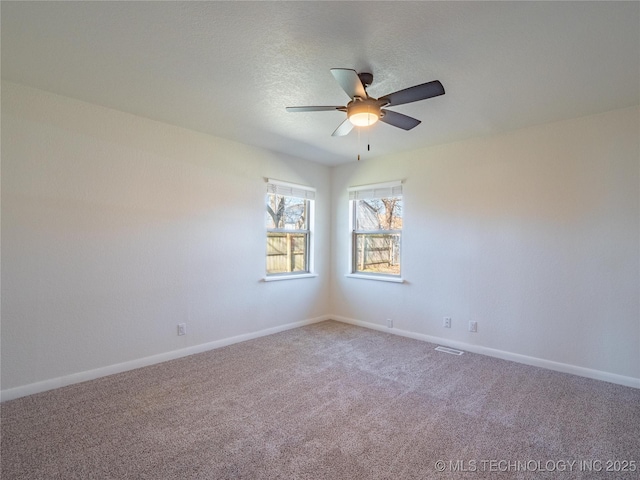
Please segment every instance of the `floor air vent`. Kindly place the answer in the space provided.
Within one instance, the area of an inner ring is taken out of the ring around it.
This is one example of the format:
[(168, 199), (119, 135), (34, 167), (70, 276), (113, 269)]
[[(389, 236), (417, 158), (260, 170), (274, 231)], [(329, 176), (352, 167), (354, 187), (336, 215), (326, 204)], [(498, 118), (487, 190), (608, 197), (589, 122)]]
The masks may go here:
[(435, 350), (455, 355), (461, 355), (465, 352), (462, 351), (447, 347), (443, 346), (436, 346)]

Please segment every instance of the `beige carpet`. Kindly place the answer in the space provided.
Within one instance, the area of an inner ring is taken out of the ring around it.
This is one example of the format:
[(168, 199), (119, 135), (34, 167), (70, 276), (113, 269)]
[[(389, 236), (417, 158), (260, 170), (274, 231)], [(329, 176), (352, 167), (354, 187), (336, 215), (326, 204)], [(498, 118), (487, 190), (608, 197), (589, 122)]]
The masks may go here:
[(636, 479), (639, 473), (619, 470), (640, 469), (640, 390), (559, 373), (467, 353), (459, 357), (434, 351), (436, 345), (329, 321), (189, 357), (3, 403), (1, 407), (1, 479), (298, 479), (595, 478)]

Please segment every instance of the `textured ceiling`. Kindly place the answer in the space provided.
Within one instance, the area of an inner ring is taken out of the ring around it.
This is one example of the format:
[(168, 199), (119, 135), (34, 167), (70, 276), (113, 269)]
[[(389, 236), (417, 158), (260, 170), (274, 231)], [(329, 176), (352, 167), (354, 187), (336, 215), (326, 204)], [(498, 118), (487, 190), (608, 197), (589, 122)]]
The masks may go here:
[[(34, 2), (0, 2), (2, 75), (5, 79), (169, 123), (329, 165), (354, 161), (359, 152), (365, 158), (500, 132), (640, 104), (640, 2)], [(369, 93), (375, 97), (438, 78), (446, 88), (446, 95), (392, 109), (423, 120), (419, 126), (408, 132), (383, 124), (343, 137), (330, 137), (345, 115), (340, 112), (286, 113), (286, 105), (344, 105), (349, 100), (329, 72), (332, 67), (350, 68), (375, 74)]]

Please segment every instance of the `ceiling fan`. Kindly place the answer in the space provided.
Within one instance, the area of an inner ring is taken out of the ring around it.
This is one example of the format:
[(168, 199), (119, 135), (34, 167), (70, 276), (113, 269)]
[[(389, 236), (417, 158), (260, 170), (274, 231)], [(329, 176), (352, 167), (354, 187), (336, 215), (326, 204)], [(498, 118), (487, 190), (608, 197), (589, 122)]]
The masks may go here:
[(338, 111), (347, 112), (347, 117), (332, 134), (332, 136), (345, 136), (356, 126), (371, 126), (379, 120), (390, 125), (406, 130), (416, 127), (421, 121), (406, 115), (383, 108), (419, 101), (445, 94), (442, 84), (437, 80), (418, 85), (391, 93), (377, 99), (369, 96), (366, 90), (373, 82), (373, 75), (369, 73), (357, 73), (354, 69), (332, 68), (331, 73), (351, 100), (346, 106), (310, 106), (286, 107), (287, 112)]

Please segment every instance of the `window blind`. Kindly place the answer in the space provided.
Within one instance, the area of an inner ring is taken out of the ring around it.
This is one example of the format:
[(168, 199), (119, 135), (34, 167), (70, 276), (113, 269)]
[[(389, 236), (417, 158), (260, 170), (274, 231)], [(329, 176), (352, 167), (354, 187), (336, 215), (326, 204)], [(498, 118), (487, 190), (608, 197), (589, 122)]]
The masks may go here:
[(349, 200), (362, 200), (378, 198), (391, 197), (402, 195), (403, 191), (401, 181), (396, 181), (394, 182), (390, 182), (379, 184), (375, 184), (353, 187), (348, 187)]
[(316, 188), (280, 181), (271, 179), (267, 179), (267, 193), (277, 194), (313, 200), (315, 197)]

